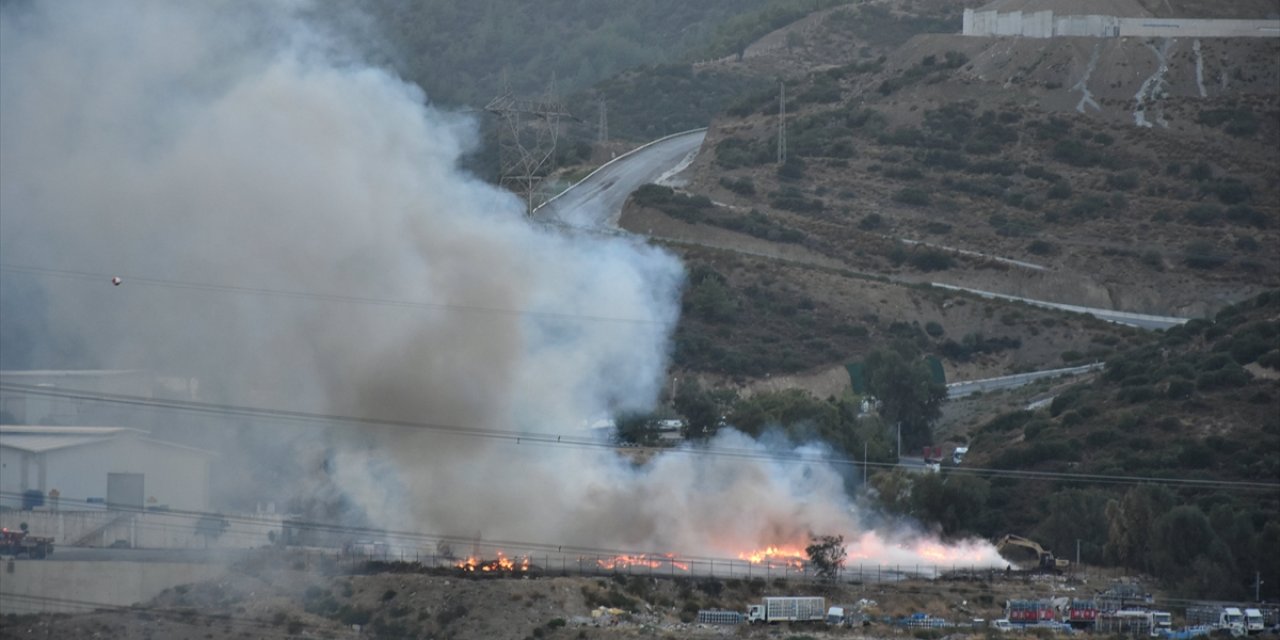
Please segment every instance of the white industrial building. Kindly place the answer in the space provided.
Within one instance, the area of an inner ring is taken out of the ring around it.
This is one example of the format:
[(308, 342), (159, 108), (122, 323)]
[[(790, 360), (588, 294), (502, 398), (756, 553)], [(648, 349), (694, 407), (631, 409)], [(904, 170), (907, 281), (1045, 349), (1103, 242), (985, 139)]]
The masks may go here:
[(72, 510), (109, 506), (134, 509), (167, 507), (174, 510), (205, 511), (209, 507), (211, 452), (148, 437), (148, 432), (135, 428), (112, 427), (0, 426), (0, 504), (12, 508), (21, 507), (23, 493), (30, 495), (38, 491), (48, 508)]

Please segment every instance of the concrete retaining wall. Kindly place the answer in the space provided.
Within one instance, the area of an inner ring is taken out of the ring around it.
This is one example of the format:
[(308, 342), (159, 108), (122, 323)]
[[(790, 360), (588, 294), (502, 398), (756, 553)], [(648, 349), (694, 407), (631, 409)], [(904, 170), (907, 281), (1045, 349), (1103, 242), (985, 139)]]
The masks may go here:
[(1167, 20), (1143, 18), (1128, 18), (1120, 20), (1120, 37), (1199, 37), (1203, 38), (1222, 37), (1280, 37), (1280, 20), (1224, 20), (1190, 19)]
[(92, 610), (97, 605), (127, 606), (152, 599), (165, 589), (179, 585), (214, 579), (225, 573), (226, 567), (220, 564), (160, 562), (104, 561), (71, 562), (6, 560), (0, 568), (0, 614), (42, 612), (80, 612)]
[(1025, 12), (1015, 11), (1004, 13), (966, 9), (964, 13), (962, 34), (970, 36), (1013, 36), (1037, 38), (1060, 37), (1191, 37), (1205, 38), (1226, 37), (1280, 37), (1280, 20), (1243, 20), (1128, 18), (1100, 15), (1078, 15), (1054, 16), (1052, 11)]
[(125, 540), (131, 548), (160, 549), (207, 548), (256, 548), (271, 544), (271, 532), (281, 536), (284, 515), (278, 514), (227, 514), (223, 516), (228, 526), (220, 535), (207, 537), (197, 531), (200, 515), (156, 512), (136, 513), (117, 511), (0, 511), (0, 526), (16, 530), (20, 522), (26, 522), (32, 535), (55, 537), (55, 547), (75, 545), (83, 539), (83, 546), (107, 547), (119, 540)]

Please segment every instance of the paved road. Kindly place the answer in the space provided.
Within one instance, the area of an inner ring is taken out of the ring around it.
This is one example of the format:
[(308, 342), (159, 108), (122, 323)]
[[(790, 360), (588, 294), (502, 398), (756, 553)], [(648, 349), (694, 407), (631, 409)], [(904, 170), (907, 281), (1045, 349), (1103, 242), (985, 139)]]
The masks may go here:
[(610, 161), (582, 180), (534, 211), (534, 218), (548, 222), (558, 222), (579, 227), (615, 227), (628, 195), (644, 184), (653, 182), (696, 155), (706, 135), (706, 128), (665, 137), (645, 145)]
[(1142, 314), (1044, 301), (939, 283), (930, 283), (932, 286), (971, 293), (987, 298), (1017, 301), (1041, 307), (1091, 315), (1105, 321), (1146, 329), (1166, 329), (1189, 322), (1190, 318), (1173, 317)]
[(955, 382), (947, 385), (948, 398), (959, 398), (979, 392), (983, 392), (1020, 387), (1040, 379), (1059, 376), (1076, 375), (1103, 369), (1104, 364), (1099, 362), (1081, 366), (1024, 373), (985, 379)]

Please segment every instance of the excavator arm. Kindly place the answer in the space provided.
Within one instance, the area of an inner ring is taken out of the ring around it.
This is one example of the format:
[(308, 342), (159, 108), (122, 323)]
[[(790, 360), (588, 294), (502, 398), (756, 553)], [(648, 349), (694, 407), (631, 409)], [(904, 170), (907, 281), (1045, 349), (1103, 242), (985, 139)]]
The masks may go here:
[(1007, 534), (997, 541), (997, 550), (1002, 553), (1013, 548), (1025, 549), (1034, 552), (1041, 570), (1052, 571), (1059, 571), (1069, 566), (1069, 561), (1055, 558), (1052, 553), (1033, 540), (1012, 534)]

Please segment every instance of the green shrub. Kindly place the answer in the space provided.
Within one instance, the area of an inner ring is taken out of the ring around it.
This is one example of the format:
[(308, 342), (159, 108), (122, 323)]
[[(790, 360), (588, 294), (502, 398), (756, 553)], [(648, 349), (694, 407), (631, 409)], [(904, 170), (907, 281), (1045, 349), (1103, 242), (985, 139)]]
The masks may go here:
[(1185, 245), (1183, 263), (1192, 268), (1207, 270), (1214, 269), (1225, 265), (1228, 261), (1228, 257), (1219, 252), (1209, 240), (1197, 240)]
[(1038, 239), (1031, 242), (1028, 246), (1027, 250), (1031, 253), (1036, 255), (1045, 256), (1055, 253), (1057, 249), (1055, 245), (1047, 241)]
[(1101, 153), (1077, 140), (1071, 139), (1059, 140), (1054, 146), (1051, 153), (1054, 158), (1067, 164), (1078, 167), (1090, 167), (1099, 164), (1102, 160)]
[(914, 250), (908, 258), (908, 262), (914, 267), (920, 270), (928, 272), (947, 270), (954, 266), (954, 261), (950, 254), (944, 251), (928, 248)]
[(802, 179), (805, 176), (806, 164), (803, 160), (796, 156), (789, 156), (785, 162), (778, 168), (777, 174), (780, 179), (791, 181)]
[(859, 221), (858, 226), (861, 229), (869, 231), (881, 228), (883, 225), (883, 217), (877, 213), (872, 213), (865, 216)]
[(1280, 370), (1280, 349), (1274, 349), (1257, 358), (1257, 363), (1262, 366), (1275, 370)]
[(746, 177), (735, 179), (731, 179), (723, 176), (719, 181), (720, 185), (729, 190), (740, 195), (748, 196), (756, 194), (754, 182), (750, 178)]
[(1034, 417), (1034, 413), (1030, 411), (1021, 410), (1004, 414), (993, 419), (986, 424), (981, 429), (982, 432), (994, 433), (1003, 433), (1022, 427)]
[(1149, 250), (1144, 252), (1141, 259), (1142, 263), (1161, 272), (1164, 268), (1164, 264), (1163, 257), (1159, 251), (1153, 250)]
[(1133, 170), (1118, 174), (1111, 174), (1107, 176), (1106, 181), (1107, 186), (1113, 189), (1124, 191), (1133, 191), (1139, 184), (1139, 180), (1137, 175)]
[(930, 204), (930, 195), (925, 191), (920, 189), (908, 187), (898, 191), (894, 196), (895, 201), (905, 204), (917, 206), (926, 206)]
[(938, 322), (928, 321), (925, 326), (925, 330), (927, 334), (935, 338), (940, 337), (946, 333), (944, 329)]
[(1218, 207), (1207, 204), (1198, 204), (1189, 208), (1184, 214), (1184, 218), (1189, 222), (1198, 226), (1208, 226), (1217, 223), (1221, 215), (1221, 211)]
[(1268, 217), (1264, 214), (1252, 208), (1245, 205), (1237, 205), (1227, 209), (1224, 216), (1233, 223), (1244, 226), (1251, 226), (1257, 228), (1266, 228), (1268, 225)]
[(1192, 381), (1178, 378), (1170, 381), (1166, 391), (1166, 395), (1169, 399), (1178, 400), (1182, 400), (1190, 398), (1194, 390), (1195, 385)]
[(1247, 371), (1237, 365), (1212, 371), (1207, 371), (1198, 376), (1196, 382), (1197, 389), (1204, 391), (1241, 387), (1249, 383), (1252, 377)]
[(1209, 189), (1219, 198), (1217, 199), (1224, 204), (1230, 205), (1242, 203), (1248, 201), (1252, 198), (1252, 191), (1249, 186), (1235, 179), (1223, 179)]

